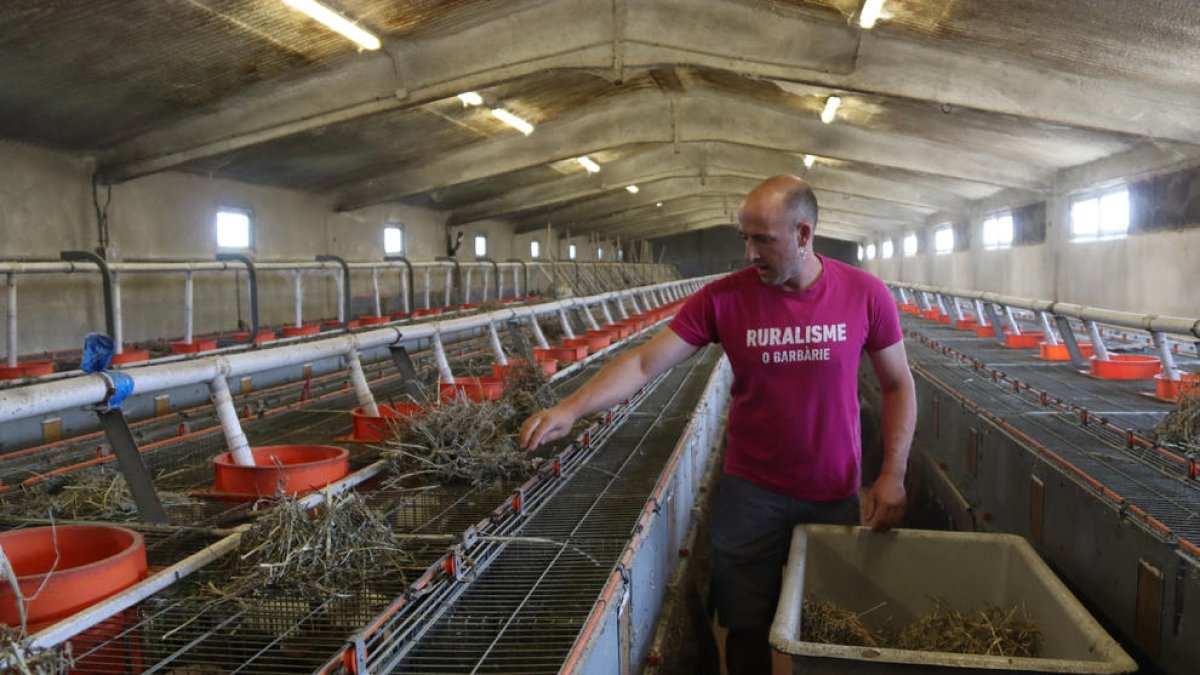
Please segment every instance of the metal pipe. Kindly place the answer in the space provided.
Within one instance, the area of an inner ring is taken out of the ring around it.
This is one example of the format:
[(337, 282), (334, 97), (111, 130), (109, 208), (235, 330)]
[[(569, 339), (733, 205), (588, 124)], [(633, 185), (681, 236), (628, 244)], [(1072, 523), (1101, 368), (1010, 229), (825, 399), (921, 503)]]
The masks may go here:
[(90, 251), (63, 251), (59, 254), (64, 261), (73, 262), (88, 262), (96, 265), (102, 277), (103, 290), (105, 303), (105, 318), (107, 334), (115, 337), (116, 332), (113, 308), (112, 288), (113, 284), (112, 273), (107, 261)]
[(1053, 346), (1059, 344), (1059, 341), (1051, 325), (1048, 313), (1044, 311), (1039, 311), (1037, 314), (1040, 320), (1046, 344)]
[(537, 343), (538, 347), (545, 349), (549, 348), (548, 342), (543, 332), (537, 319), (536, 313), (531, 309), (529, 312), (529, 319), (536, 343)]
[[(510, 258), (505, 262), (513, 263), (519, 267), (514, 266), (514, 298), (518, 298), (522, 297), (522, 293), (529, 296), (528, 268), (527, 263), (523, 260), (514, 258)], [(522, 278), (518, 282), (518, 271)]]
[[(447, 256), (439, 256), (435, 258), (436, 261), (449, 263), (452, 267), (446, 269), (446, 281), (444, 290), (445, 294), (444, 306), (449, 307), (456, 307), (461, 304), (462, 293), (461, 284), (462, 275), (459, 261), (455, 258)], [(452, 301), (452, 287), (458, 291)]]
[(303, 325), (303, 289), (302, 274), (300, 270), (293, 270), (294, 316), (294, 326), (300, 329)]
[(122, 309), (120, 278), (119, 273), (113, 272), (112, 277), (111, 295), (112, 301), (112, 309), (114, 321), (114, 332), (112, 335), (114, 346), (114, 354), (122, 354), (124, 350)]
[(1094, 353), (1097, 359), (1101, 361), (1109, 361), (1110, 357), (1109, 353), (1103, 341), (1099, 327), (1096, 321), (1092, 320), (1085, 320), (1085, 324), (1089, 333), (1092, 342)]
[(368, 417), (380, 417), (379, 410), (373, 395), (368, 385), (357, 349), (352, 348), (345, 356), (352, 386), (355, 392), (357, 402)]
[(430, 296), (431, 282), (431, 269), (427, 267), (424, 270), (424, 309), (431, 309), (431, 300)]
[(6, 360), (7, 367), (14, 368), (18, 366), (18, 352), (17, 333), (18, 323), (16, 275), (10, 272), (6, 277)]
[[(415, 299), (413, 295), (415, 291), (414, 275), (413, 270), (413, 263), (403, 256), (385, 256), (385, 261), (391, 262), (393, 261), (402, 263), (405, 267), (406, 273), (401, 276), (401, 295), (403, 303), (403, 313), (411, 313), (415, 307)], [(427, 287), (428, 286), (429, 272), (430, 268), (425, 267)], [(426, 305), (428, 308), (428, 287), (426, 290)]]
[(440, 331), (433, 333), (433, 348), (435, 360), (439, 371), (439, 381), (443, 383), (454, 383), (454, 376), (451, 367), (447, 358), (442, 340)]
[[(1012, 307), (1008, 305), (1003, 305), (1006, 318), (1011, 328), (1012, 334), (1018, 336), (1022, 335), (1022, 332), (1012, 310)], [(1001, 337), (999, 334), (997, 337)]]
[(581, 309), (591, 330), (600, 330), (600, 327), (592, 313), (591, 309), (588, 303), (583, 303)]
[[(499, 265), (496, 261), (485, 256), (475, 258), (477, 262), (487, 263), (492, 265), (497, 290), (497, 301), (501, 298), (499, 291), (502, 284)], [(484, 288), (483, 301), (487, 301), (487, 292), (490, 286), (488, 278), (485, 273), (484, 280)]]
[(1152, 332), (1153, 342), (1159, 353), (1162, 373), (1165, 379), (1171, 381), (1179, 381), (1181, 373), (1176, 368), (1175, 362), (1170, 347), (1170, 341), (1166, 334), (1160, 331)]
[[(972, 301), (974, 302), (977, 320), (979, 325), (984, 327), (988, 326), (990, 322), (981, 299), (976, 298)], [(995, 330), (994, 325), (992, 330)]]
[(613, 318), (610, 312), (607, 302), (601, 301), (599, 304), (601, 308), (605, 321), (605, 325), (610, 325), (614, 323)]
[(471, 295), (473, 279), (473, 269), (468, 265), (465, 270), (463, 289), (463, 303), (466, 304), (471, 302)]
[(966, 320), (962, 308), (962, 301), (956, 296), (950, 296), (951, 305), (954, 311), (954, 317), (956, 321), (961, 322)]
[[(142, 394), (208, 382), (217, 376), (238, 377), (265, 371), (290, 367), (344, 354), (352, 347), (362, 350), (402, 343), (415, 344), (432, 337), (438, 332), (451, 334), (486, 326), (487, 321), (506, 321), (517, 315), (512, 308), (504, 308), (492, 312), (406, 326), (403, 333), (395, 326), (386, 326), (354, 334), (340, 334), (332, 337), (283, 345), (265, 349), (209, 356), (145, 366), (126, 372), (134, 383), (132, 394)], [(107, 384), (100, 375), (87, 374), (78, 376), (0, 390), (0, 424), (57, 411), (102, 403), (107, 394)], [(570, 306), (571, 301), (563, 300), (529, 306), (528, 311), (536, 315), (551, 315)], [(618, 301), (630, 291), (615, 291), (585, 298), (588, 302)], [(689, 281), (666, 282), (671, 286), (693, 287)]]
[(378, 268), (372, 268), (371, 273), (372, 287), (374, 306), (374, 316), (380, 316), (383, 314), (381, 305), (378, 272)]
[(502, 344), (494, 322), (489, 321), (487, 328), (491, 345), (496, 363), (504, 366), (508, 365), (508, 360), (503, 350)]
[(563, 308), (558, 310), (558, 316), (566, 338), (573, 339), (576, 337)]
[(246, 437), (239, 421), (226, 380), (226, 375), (219, 374), (208, 382), (212, 401), (218, 415), (230, 454), (236, 464), (240, 466), (254, 466), (255, 462)]
[(339, 323), (344, 324), (346, 320), (346, 313), (350, 307), (352, 297), (350, 271), (349, 266), (343, 258), (335, 255), (322, 254), (315, 257), (318, 262), (334, 262), (340, 267), (340, 274), (338, 278), (338, 313), (337, 318)]
[(183, 339), (185, 344), (190, 344), (193, 342), (194, 330), (194, 292), (193, 273), (187, 270), (184, 274), (184, 335)]
[(256, 264), (249, 256), (233, 253), (217, 254), (218, 261), (233, 261), (240, 262), (246, 266), (249, 296), (250, 332), (250, 342), (253, 343), (259, 333), (259, 309)]
[(941, 293), (938, 293), (934, 295), (937, 305), (939, 312), (944, 315), (948, 315), (948, 312), (946, 310), (943, 297)]

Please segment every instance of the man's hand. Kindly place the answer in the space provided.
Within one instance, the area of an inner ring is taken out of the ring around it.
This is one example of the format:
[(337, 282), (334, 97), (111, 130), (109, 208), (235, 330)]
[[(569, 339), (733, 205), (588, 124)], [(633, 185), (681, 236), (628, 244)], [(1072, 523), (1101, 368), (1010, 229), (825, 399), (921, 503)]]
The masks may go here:
[(878, 478), (866, 495), (866, 501), (862, 514), (862, 525), (876, 532), (885, 532), (896, 526), (904, 515), (906, 504), (906, 493), (902, 478), (886, 474)]
[(563, 405), (555, 407), (541, 411), (532, 416), (522, 424), (519, 435), (519, 442), (521, 447), (526, 450), (533, 450), (545, 443), (553, 441), (563, 437), (568, 433), (578, 418), (572, 410)]

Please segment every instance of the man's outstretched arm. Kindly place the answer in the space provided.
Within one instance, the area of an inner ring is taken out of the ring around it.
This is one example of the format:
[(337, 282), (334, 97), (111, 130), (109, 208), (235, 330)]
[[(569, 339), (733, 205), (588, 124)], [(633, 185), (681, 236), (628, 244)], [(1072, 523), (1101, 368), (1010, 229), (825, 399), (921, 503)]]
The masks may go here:
[(668, 328), (662, 331), (646, 343), (617, 357), (574, 393), (552, 408), (537, 413), (524, 422), (520, 431), (520, 446), (531, 450), (542, 444), (563, 437), (580, 417), (605, 409), (627, 399), (651, 379), (695, 354), (700, 349), (685, 341)]
[(916, 395), (914, 382), (908, 365), (904, 342), (900, 341), (869, 355), (882, 389), (882, 427), (884, 460), (880, 475), (869, 491), (863, 515), (863, 524), (876, 531), (887, 531), (899, 523), (904, 514), (906, 503), (904, 480), (916, 419)]

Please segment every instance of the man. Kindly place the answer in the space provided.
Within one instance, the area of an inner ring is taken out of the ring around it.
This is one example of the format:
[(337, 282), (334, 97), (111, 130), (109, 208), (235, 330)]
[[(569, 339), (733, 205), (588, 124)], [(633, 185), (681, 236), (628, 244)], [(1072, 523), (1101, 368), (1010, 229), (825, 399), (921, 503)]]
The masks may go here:
[[(521, 428), (521, 445), (530, 449), (566, 434), (577, 418), (618, 404), (658, 374), (682, 362), (710, 341), (722, 344), (734, 371), (724, 472), (712, 523), (712, 593), (720, 623), (727, 629), (726, 661), (730, 675), (770, 673), (771, 665), (768, 633), (777, 602), (792, 529), (797, 523), (861, 523), (878, 532), (895, 527), (904, 513), (906, 497), (903, 480), (915, 421), (915, 395), (893, 298), (879, 279), (850, 266), (813, 254), (812, 246), (818, 208), (810, 186), (794, 176), (774, 176), (753, 189), (738, 212), (738, 228), (751, 266), (707, 285), (686, 302), (668, 328), (643, 345), (617, 358), (560, 405), (532, 416)], [(884, 459), (881, 474), (867, 493), (861, 513), (858, 502), (861, 451), (856, 372), (864, 350), (870, 358), (883, 392)]]

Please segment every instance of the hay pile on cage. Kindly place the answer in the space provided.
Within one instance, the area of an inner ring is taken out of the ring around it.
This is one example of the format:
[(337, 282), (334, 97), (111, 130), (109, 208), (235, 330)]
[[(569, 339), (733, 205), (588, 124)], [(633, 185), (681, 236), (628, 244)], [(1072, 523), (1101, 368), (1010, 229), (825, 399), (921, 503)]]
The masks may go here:
[(36, 651), (30, 650), (28, 634), (23, 630), (0, 624), (0, 662), (7, 663), (8, 668), (7, 672), (25, 675), (58, 675), (68, 673), (74, 666), (70, 645), (66, 643), (54, 648)]
[(879, 605), (859, 614), (832, 603), (808, 596), (803, 602), (801, 637), (805, 641), (829, 644), (1010, 657), (1032, 657), (1037, 655), (1041, 638), (1039, 630), (1023, 606), (1006, 609), (990, 605), (964, 612), (955, 611), (943, 600), (934, 598), (932, 611), (905, 626), (894, 629), (887, 620), (869, 627), (862, 618), (884, 606)]
[[(8, 495), (4, 502), (4, 514), (15, 517), (37, 518), (124, 520), (138, 517), (138, 510), (124, 475), (111, 471), (98, 471), (79, 477), (72, 476), (64, 480), (46, 480)], [(191, 505), (198, 502), (185, 493), (158, 490), (158, 496), (163, 506), (168, 508)]]
[(1158, 442), (1182, 447), (1187, 451), (1195, 452), (1200, 451), (1200, 389), (1190, 389), (1179, 397), (1175, 409), (1168, 413), (1155, 429)]
[(512, 360), (503, 395), (496, 401), (471, 401), (462, 396), (430, 406), (427, 411), (396, 427), (397, 436), (385, 442), (382, 455), (392, 463), (395, 472), (406, 477), (423, 474), (430, 475), (440, 481), (467, 481), (478, 486), (491, 485), (507, 479), (522, 478), (530, 474), (539, 464), (539, 460), (530, 457), (518, 447), (518, 435), (521, 424), (535, 412), (554, 405), (557, 400), (538, 362), (530, 355)]

